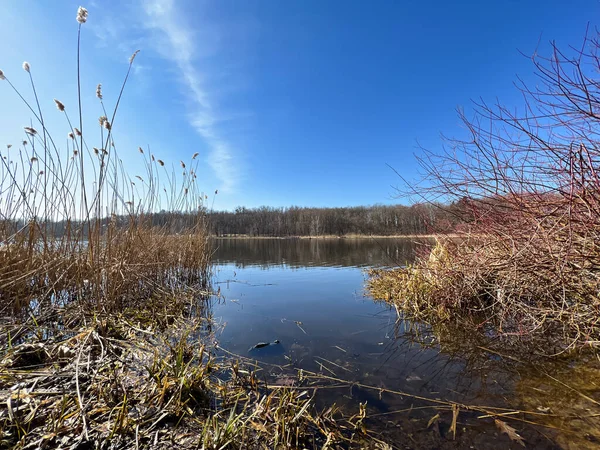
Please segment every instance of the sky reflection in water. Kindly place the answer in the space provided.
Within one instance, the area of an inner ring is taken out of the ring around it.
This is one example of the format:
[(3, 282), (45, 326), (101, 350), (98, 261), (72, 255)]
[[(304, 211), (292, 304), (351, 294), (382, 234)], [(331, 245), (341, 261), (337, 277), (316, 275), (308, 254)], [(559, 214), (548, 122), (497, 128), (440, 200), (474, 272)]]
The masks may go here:
[[(537, 398), (526, 398), (518, 385), (531, 378), (523, 367), (517, 367), (505, 358), (483, 350), (490, 343), (451, 327), (431, 329), (424, 325), (397, 321), (396, 311), (383, 303), (374, 301), (364, 293), (366, 267), (403, 265), (412, 260), (419, 246), (410, 240), (380, 239), (283, 240), (279, 239), (215, 239), (215, 288), (220, 288), (222, 299), (214, 305), (214, 316), (223, 329), (217, 337), (221, 346), (230, 352), (263, 362), (263, 375), (273, 382), (281, 382), (301, 369), (362, 384), (411, 394), (404, 396), (354, 386), (320, 391), (316, 401), (323, 406), (334, 403), (356, 413), (358, 402), (367, 402), (369, 415), (380, 420), (378, 425), (393, 437), (398, 433), (416, 435), (415, 448), (447, 448), (449, 420), (443, 415), (434, 431), (426, 425), (437, 410), (418, 408), (425, 405), (409, 395), (457, 402), (463, 404), (516, 408), (527, 402), (537, 407)], [(506, 436), (498, 433), (493, 421), (477, 419), (479, 413), (463, 411), (460, 417), (464, 428), (462, 444), (482, 448), (512, 445)], [(535, 448), (556, 448), (554, 442), (531, 427), (519, 431)], [(277, 340), (281, 343), (250, 351), (257, 343)], [(541, 382), (528, 386), (528, 393), (539, 391)], [(411, 411), (402, 415), (389, 413), (404, 409)], [(390, 431), (391, 423), (396, 431)]]

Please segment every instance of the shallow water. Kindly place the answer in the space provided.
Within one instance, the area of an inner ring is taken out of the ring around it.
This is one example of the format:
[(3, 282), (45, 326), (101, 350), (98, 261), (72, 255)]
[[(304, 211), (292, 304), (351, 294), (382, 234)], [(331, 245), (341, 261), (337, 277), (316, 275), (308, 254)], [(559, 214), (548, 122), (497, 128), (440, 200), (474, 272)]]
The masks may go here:
[[(399, 321), (396, 310), (365, 295), (365, 269), (369, 267), (403, 265), (412, 260), (419, 245), (407, 239), (295, 239), (215, 239), (215, 286), (221, 293), (212, 313), (222, 329), (218, 336), (219, 345), (229, 352), (256, 360), (263, 364), (265, 378), (275, 384), (290, 383), (291, 377), (299, 369), (361, 384), (318, 391), (317, 403), (324, 406), (334, 402), (349, 414), (356, 413), (360, 402), (367, 402), (368, 424), (395, 448), (523, 448), (500, 431), (492, 418), (477, 418), (483, 415), (461, 407), (455, 440), (450, 430), (452, 413), (448, 405), (431, 403), (421, 398), (471, 405), (520, 409), (548, 414), (568, 407), (575, 415), (587, 410), (581, 395), (548, 396), (550, 378), (540, 375), (540, 364), (516, 359), (514, 348), (491, 350), (484, 336), (469, 335), (451, 327), (431, 329), (425, 325)], [(531, 419), (512, 413), (508, 419), (496, 416), (515, 428), (529, 448), (596, 448), (597, 424), (589, 419), (571, 434), (572, 422), (559, 419), (561, 432), (547, 416), (540, 418), (555, 427), (533, 425), (515, 419)], [(550, 370), (554, 377), (569, 380), (577, 363), (570, 360), (544, 365), (544, 371)], [(252, 345), (275, 341), (279, 343), (256, 349)], [(596, 389), (586, 396), (597, 397)], [(437, 413), (439, 418), (430, 423)]]

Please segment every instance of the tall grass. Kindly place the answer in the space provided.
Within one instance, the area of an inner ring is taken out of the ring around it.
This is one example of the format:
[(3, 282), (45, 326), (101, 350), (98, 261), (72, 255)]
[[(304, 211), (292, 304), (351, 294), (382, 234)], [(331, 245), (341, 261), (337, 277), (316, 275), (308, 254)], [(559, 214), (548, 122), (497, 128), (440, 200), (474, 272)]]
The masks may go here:
[(29, 109), (33, 123), (25, 128), (22, 142), (1, 152), (0, 165), (0, 448), (92, 447), (97, 448), (162, 448), (167, 445), (182, 448), (333, 448), (340, 443), (348, 447), (365, 439), (364, 431), (355, 438), (347, 420), (335, 423), (336, 407), (320, 413), (308, 392), (283, 387), (271, 388), (259, 380), (253, 369), (225, 358), (217, 358), (208, 287), (210, 257), (205, 216), (206, 199), (197, 186), (198, 154), (170, 169), (160, 157), (138, 148), (144, 172), (131, 177), (119, 157), (116, 134), (119, 108), (137, 52), (132, 55), (118, 96), (110, 109), (99, 84), (96, 90), (99, 118), (94, 131), (82, 110), (80, 47), (88, 11), (80, 7), (77, 16), (77, 104), (73, 106), (54, 99), (55, 112), (64, 116), (65, 129), (54, 132), (47, 127), (48, 102), (38, 97), (32, 66), (25, 62), (23, 66), (31, 85), (31, 93), (20, 92), (6, 75), (0, 71), (0, 88), (13, 90)]
[[(17, 145), (7, 145), (0, 158), (0, 314), (15, 317), (38, 317), (66, 304), (74, 304), (92, 311), (115, 312), (126, 306), (188, 286), (201, 286), (207, 282), (209, 256), (204, 215), (204, 198), (197, 185), (198, 154), (193, 155), (188, 163), (180, 162), (181, 170), (171, 169), (157, 156), (138, 148), (144, 172), (130, 176), (119, 156), (117, 135), (119, 119), (118, 112), (137, 51), (131, 56), (118, 96), (110, 107), (99, 83), (96, 92), (98, 106), (95, 113), (82, 110), (82, 99), (89, 94), (81, 91), (80, 47), (88, 11), (80, 7), (77, 17), (77, 105), (66, 105), (59, 101), (38, 97), (33, 66), (23, 63), (24, 74), (30, 79), (31, 92), (20, 92), (5, 73), (0, 72), (0, 89), (13, 92), (29, 109), (32, 124), (24, 129), (23, 140)], [(64, 119), (64, 128), (51, 130), (46, 126), (49, 114), (60, 114)], [(89, 125), (88, 113), (98, 117), (96, 129)], [(174, 212), (162, 214), (160, 223), (156, 223), (154, 214), (160, 210)], [(185, 224), (175, 211), (187, 213)]]

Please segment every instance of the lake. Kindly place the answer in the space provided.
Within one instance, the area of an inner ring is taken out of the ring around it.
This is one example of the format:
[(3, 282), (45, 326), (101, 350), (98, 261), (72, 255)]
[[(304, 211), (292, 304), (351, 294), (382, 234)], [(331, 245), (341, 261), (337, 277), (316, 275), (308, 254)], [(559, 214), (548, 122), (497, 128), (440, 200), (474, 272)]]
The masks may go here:
[[(504, 346), (496, 338), (493, 343), (483, 334), (473, 335), (449, 324), (432, 328), (422, 324), (399, 320), (397, 311), (384, 303), (374, 301), (364, 291), (367, 267), (402, 266), (410, 262), (423, 244), (407, 239), (214, 239), (214, 288), (220, 293), (213, 306), (213, 316), (217, 324), (219, 346), (227, 352), (257, 361), (262, 369), (261, 376), (271, 384), (294, 384), (299, 369), (314, 376), (305, 383), (323, 386), (316, 394), (317, 406), (324, 407), (334, 403), (349, 415), (357, 413), (359, 403), (367, 403), (367, 425), (395, 448), (522, 448), (518, 438), (508, 438), (511, 430), (518, 434), (528, 448), (597, 448), (599, 437), (597, 418), (565, 419), (564, 415), (582, 417), (589, 408), (585, 397), (599, 400), (594, 382), (592, 387), (587, 380), (598, 374), (595, 365), (583, 358), (547, 361), (520, 355), (517, 348)], [(446, 401), (460, 404), (454, 436), (452, 406)], [(580, 379), (580, 386), (565, 388), (565, 381)], [(536, 417), (519, 413), (514, 410), (528, 411)], [(507, 434), (504, 423), (511, 428)]]

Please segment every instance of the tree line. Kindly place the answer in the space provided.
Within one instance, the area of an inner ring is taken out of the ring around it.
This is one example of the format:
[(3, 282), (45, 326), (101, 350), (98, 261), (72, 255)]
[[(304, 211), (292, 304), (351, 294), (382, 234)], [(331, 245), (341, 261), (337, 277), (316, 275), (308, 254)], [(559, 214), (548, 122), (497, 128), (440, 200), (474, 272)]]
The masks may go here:
[[(264, 206), (256, 208), (239, 207), (232, 211), (212, 211), (204, 210), (193, 213), (166, 211), (134, 215), (115, 215), (98, 219), (101, 228), (107, 227), (110, 221), (119, 228), (125, 229), (141, 221), (150, 226), (157, 227), (174, 234), (185, 233), (198, 224), (198, 216), (204, 216), (209, 233), (216, 236), (229, 236), (242, 235), (262, 237), (373, 235), (387, 236), (398, 235), (417, 235), (431, 233), (453, 231), (460, 222), (459, 217), (460, 201), (451, 205), (427, 204), (415, 204), (411, 206), (397, 205), (386, 206), (382, 205), (350, 207), (322, 208), (297, 206), (276, 208)], [(48, 232), (55, 237), (60, 237), (70, 233), (80, 233), (85, 238), (88, 234), (89, 222), (73, 220), (52, 222), (48, 224)], [(9, 235), (18, 232), (27, 232), (29, 224), (21, 220), (14, 221), (2, 221), (2, 229)]]
[(410, 206), (397, 205), (387, 206), (381, 205), (369, 206), (328, 208), (298, 207), (276, 208), (264, 206), (256, 208), (239, 207), (232, 211), (213, 211), (208, 213), (209, 228), (212, 233), (218, 236), (237, 235), (260, 236), (324, 236), (331, 235), (340, 236), (352, 234), (371, 235), (403, 235), (424, 234), (441, 230), (447, 231), (454, 226), (453, 216), (449, 210), (434, 204), (417, 204)]

